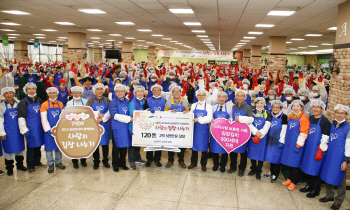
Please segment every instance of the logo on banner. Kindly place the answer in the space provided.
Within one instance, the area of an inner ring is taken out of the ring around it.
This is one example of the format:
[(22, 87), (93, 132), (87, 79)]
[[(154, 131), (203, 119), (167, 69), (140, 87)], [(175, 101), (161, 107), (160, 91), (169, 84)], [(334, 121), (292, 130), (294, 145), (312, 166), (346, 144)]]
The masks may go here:
[(16, 117), (18, 112), (16, 111), (12, 112), (9, 113), (13, 120), (15, 117)]
[(36, 112), (37, 114), (40, 109), (40, 105), (36, 105), (38, 106), (33, 106), (33, 110), (37, 111)]
[(54, 118), (58, 115), (59, 115), (60, 112), (57, 110), (55, 111), (51, 111), (51, 115), (52, 114)]
[(338, 138), (338, 134), (334, 133), (332, 133), (331, 136), (331, 141), (333, 141), (333, 140)]

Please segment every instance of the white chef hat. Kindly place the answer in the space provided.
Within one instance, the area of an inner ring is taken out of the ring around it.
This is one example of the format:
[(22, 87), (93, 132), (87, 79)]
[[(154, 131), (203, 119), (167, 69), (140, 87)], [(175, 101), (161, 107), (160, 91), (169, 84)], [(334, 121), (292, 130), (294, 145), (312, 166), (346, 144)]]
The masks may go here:
[(157, 74), (153, 73), (151, 75), (151, 79), (153, 77), (157, 77), (158, 78)]
[(51, 92), (57, 92), (55, 93), (59, 94), (59, 90), (55, 87), (50, 87), (46, 89), (46, 93), (49, 94)]
[(350, 108), (347, 106), (341, 104), (337, 104), (334, 108), (335, 111), (339, 110), (337, 109), (341, 109), (345, 111), (346, 111), (347, 114), (349, 114), (350, 110)]
[(325, 105), (326, 106), (324, 102), (320, 100), (314, 99), (316, 100), (312, 100), (311, 103), (311, 107), (315, 106), (313, 105), (318, 105), (323, 109), (325, 109)]
[(164, 88), (160, 85), (156, 84), (151, 87), (151, 90), (152, 92), (154, 88), (160, 88), (161, 92), (163, 89)]
[(34, 86), (37, 90), (37, 87), (35, 83), (29, 82), (30, 83), (26, 83), (26, 84), (23, 88), (23, 89), (26, 94), (26, 91), (29, 86)]
[(102, 83), (98, 83), (94, 85), (92, 89), (94, 94), (95, 94), (96, 89), (100, 87), (103, 88), (104, 92), (105, 91), (105, 87)]
[(84, 88), (79, 86), (74, 86), (72, 87), (71, 88), (71, 92), (77, 91), (81, 93), (85, 92), (84, 91)]
[(1, 96), (3, 96), (6, 92), (13, 91), (11, 92), (15, 93), (15, 89), (12, 87), (4, 87), (1, 91)]
[(263, 101), (264, 105), (266, 105), (266, 100), (262, 97), (257, 97), (254, 101), (255, 104), (260, 101)]
[(275, 104), (279, 105), (282, 109), (284, 107), (283, 103), (279, 100), (273, 100), (271, 103), (271, 107)]
[(195, 93), (196, 97), (197, 97), (199, 93), (206, 93), (204, 94), (208, 95), (208, 92), (204, 89), (198, 89)]
[(114, 92), (115, 91), (118, 89), (122, 89), (127, 92), (128, 90), (128, 88), (124, 85), (120, 84), (116, 84), (114, 88)]
[(137, 84), (139, 84), (139, 81), (137, 80), (133, 80), (132, 82), (131, 80), (131, 85), (132, 85), (136, 83)]

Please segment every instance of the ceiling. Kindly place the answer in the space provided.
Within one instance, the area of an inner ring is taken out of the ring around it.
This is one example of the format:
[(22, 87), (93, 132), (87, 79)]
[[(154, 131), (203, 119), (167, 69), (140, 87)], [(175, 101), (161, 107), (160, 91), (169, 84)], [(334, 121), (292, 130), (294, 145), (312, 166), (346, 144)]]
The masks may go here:
[[(0, 22), (12, 22), (22, 24), (17, 26), (0, 25), (0, 29), (9, 29), (16, 30), (10, 32), (0, 31), (1, 35), (14, 34), (20, 35), (9, 35), (9, 40), (17, 40), (30, 41), (38, 36), (32, 34), (45, 34), (44, 39), (40, 39), (41, 43), (64, 44), (68, 41), (57, 37), (68, 37), (68, 32), (83, 32), (87, 34), (87, 42), (98, 41), (100, 43), (94, 43), (93, 47), (99, 47), (103, 45), (110, 48), (112, 42), (107, 40), (115, 40), (116, 47), (120, 47), (117, 42), (130, 41), (134, 42), (136, 48), (146, 48), (155, 44), (159, 48), (169, 48), (188, 49), (183, 46), (161, 38), (169, 38), (199, 50), (210, 50), (197, 35), (208, 35), (209, 37), (203, 39), (210, 39), (216, 50), (230, 51), (246, 36), (252, 36), (256, 37), (238, 50), (250, 49), (252, 45), (263, 45), (263, 52), (267, 52), (270, 36), (287, 36), (287, 41), (293, 38), (303, 38), (303, 41), (292, 41), (287, 46), (287, 53), (296, 53), (331, 49), (333, 46), (323, 46), (322, 43), (335, 44), (335, 32), (326, 29), (337, 26), (337, 5), (347, 0), (25, 0), (1, 0), (0, 10), (17, 10), (30, 13), (32, 15), (16, 15), (0, 12)], [(294, 10), (298, 11), (290, 16), (270, 16), (266, 15), (272, 10)], [(192, 14), (174, 14), (168, 10), (171, 8), (190, 8), (195, 12)], [(78, 9), (101, 9), (106, 14), (88, 14), (78, 11)], [(275, 24), (273, 28), (256, 28), (255, 24)], [(129, 21), (136, 24), (129, 26), (117, 25), (117, 21)], [(182, 22), (200, 22), (201, 26), (186, 26)], [(72, 26), (58, 25), (53, 22), (70, 22), (76, 24)], [(248, 35), (248, 31), (262, 31), (263, 35)], [(320, 37), (308, 37), (304, 35), (312, 33), (324, 35)], [(153, 32), (140, 32), (136, 29), (151, 29)], [(313, 44), (319, 47), (301, 49), (297, 47), (306, 47)], [(190, 30), (205, 30), (205, 33), (194, 33)], [(42, 31), (42, 29), (53, 29), (58, 31), (52, 32)], [(93, 32), (86, 29), (100, 29), (100, 32)], [(151, 34), (162, 34), (162, 37), (151, 36)], [(135, 40), (127, 40), (126, 37), (133, 37)], [(119, 34), (122, 36), (112, 36), (108, 34)], [(101, 39), (93, 39), (89, 37), (98, 37)], [(140, 42), (136, 40), (145, 40), (145, 42)]]

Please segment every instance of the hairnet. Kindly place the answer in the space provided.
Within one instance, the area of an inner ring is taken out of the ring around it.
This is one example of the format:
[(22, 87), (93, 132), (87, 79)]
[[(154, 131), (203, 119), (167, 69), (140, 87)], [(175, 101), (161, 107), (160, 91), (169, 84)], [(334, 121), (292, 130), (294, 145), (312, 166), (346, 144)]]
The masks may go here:
[(308, 97), (309, 97), (309, 91), (308, 90), (304, 88), (300, 88), (298, 91), (298, 95), (302, 95)]
[(26, 93), (27, 88), (30, 86), (35, 86), (36, 90), (37, 88), (37, 87), (35, 83), (29, 82), (30, 83), (26, 83), (26, 84), (23, 88), (24, 92)]
[(219, 91), (217, 95), (218, 98), (220, 95), (225, 95), (227, 99), (228, 96), (227, 93), (223, 91)]
[(199, 93), (205, 93), (207, 97), (208, 93), (205, 89), (198, 89), (195, 93), (196, 97), (197, 97)]
[(145, 91), (145, 90), (144, 86), (140, 85), (139, 85), (135, 87), (134, 86), (134, 91), (132, 92), (137, 92), (135, 91), (140, 90)]
[(179, 86), (177, 85), (173, 87), (172, 87), (171, 91), (172, 93), (175, 89), (179, 89), (182, 94), (183, 89)]
[(92, 89), (94, 94), (95, 94), (96, 89), (99, 87), (103, 88), (104, 92), (105, 91), (105, 87), (102, 83), (98, 83), (94, 85)]
[(50, 87), (46, 89), (46, 93), (49, 94), (51, 92), (57, 92), (55, 93), (59, 94), (59, 90), (55, 87)]
[(315, 99), (311, 101), (311, 109), (314, 105), (318, 105), (323, 109), (325, 109), (325, 105), (326, 106), (324, 102), (320, 100)]
[(339, 110), (337, 109), (341, 109), (345, 111), (346, 111), (347, 114), (349, 114), (350, 108), (347, 106), (341, 104), (337, 104), (334, 108), (335, 111)]
[(284, 90), (284, 94), (288, 93), (292, 93), (293, 97), (295, 95), (295, 91), (291, 88), (285, 88)]
[(125, 85), (121, 84), (116, 84), (114, 88), (114, 92), (115, 91), (118, 89), (123, 89), (124, 91), (128, 91), (128, 89)]
[(257, 97), (254, 101), (255, 104), (260, 101), (263, 101), (264, 105), (266, 105), (266, 102), (264, 98), (262, 97)]
[(282, 109), (284, 107), (283, 103), (279, 100), (273, 100), (271, 103), (271, 107), (275, 104), (279, 105)]
[(151, 87), (151, 90), (152, 92), (154, 88), (160, 88), (161, 92), (163, 89), (164, 88), (160, 85), (156, 84)]
[(242, 84), (244, 83), (248, 83), (248, 85), (250, 85), (250, 81), (247, 79), (243, 79)]
[(14, 88), (12, 87), (4, 87), (1, 91), (1, 96), (3, 96), (6, 92), (13, 91), (11, 92), (16, 93)]
[(302, 106), (303, 107), (304, 107), (304, 103), (300, 100), (294, 100), (291, 104), (291, 108), (294, 104), (298, 104)]
[(79, 86), (74, 86), (72, 87), (71, 88), (71, 92), (77, 91), (81, 93), (85, 92), (84, 91), (84, 88)]

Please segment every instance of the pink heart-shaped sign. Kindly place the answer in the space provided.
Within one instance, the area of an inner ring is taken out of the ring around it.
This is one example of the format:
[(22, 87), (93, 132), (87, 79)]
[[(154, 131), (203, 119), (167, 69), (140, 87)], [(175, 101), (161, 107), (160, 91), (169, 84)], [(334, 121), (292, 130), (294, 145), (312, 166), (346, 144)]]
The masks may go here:
[(74, 118), (77, 122), (81, 117), (81, 115), (79, 114), (74, 114)]
[(234, 122), (230, 123), (228, 120), (224, 119), (216, 119), (211, 125), (211, 133), (216, 141), (224, 148), (227, 153), (229, 153), (243, 145), (248, 141), (251, 135), (250, 129), (248, 125), (245, 123)]
[(72, 121), (73, 117), (74, 117), (74, 113), (70, 113), (70, 114), (65, 116), (65, 117), (67, 120)]

